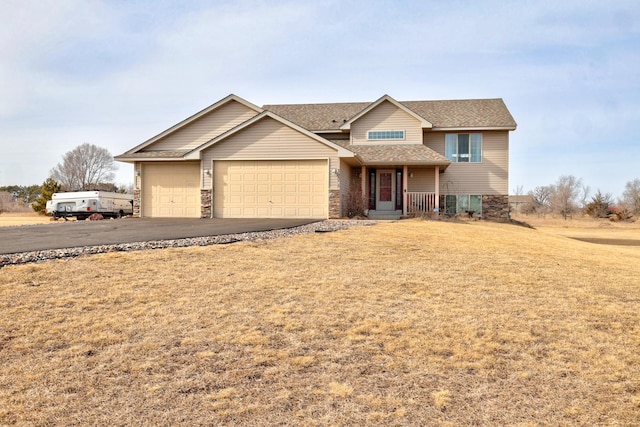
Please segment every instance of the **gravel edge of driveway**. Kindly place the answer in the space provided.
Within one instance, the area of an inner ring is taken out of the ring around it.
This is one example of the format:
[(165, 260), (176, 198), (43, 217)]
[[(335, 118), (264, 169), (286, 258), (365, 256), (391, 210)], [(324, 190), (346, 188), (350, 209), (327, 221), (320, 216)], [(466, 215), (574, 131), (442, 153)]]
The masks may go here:
[(0, 268), (5, 266), (40, 262), (109, 252), (120, 252), (155, 249), (191, 247), (192, 246), (204, 246), (233, 243), (244, 241), (273, 239), (303, 234), (339, 231), (358, 226), (373, 226), (379, 221), (369, 220), (326, 220), (296, 227), (265, 231), (179, 239), (167, 240), (157, 240), (141, 242), (106, 245), (88, 246), (0, 255)]

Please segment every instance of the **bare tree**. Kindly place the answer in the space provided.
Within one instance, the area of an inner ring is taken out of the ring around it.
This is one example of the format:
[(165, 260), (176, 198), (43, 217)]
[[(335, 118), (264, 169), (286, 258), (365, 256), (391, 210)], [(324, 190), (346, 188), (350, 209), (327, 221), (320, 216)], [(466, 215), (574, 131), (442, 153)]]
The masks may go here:
[(15, 204), (14, 196), (13, 198), (12, 194), (6, 191), (0, 191), (0, 213), (13, 211)]
[[(552, 207), (553, 211), (561, 214), (564, 219), (576, 212), (578, 208), (578, 204), (582, 190), (584, 193), (586, 188), (582, 185), (582, 180), (572, 175), (561, 175), (553, 188)], [(588, 193), (588, 188), (587, 186), (586, 191)]]
[(63, 161), (51, 170), (50, 175), (53, 179), (61, 184), (63, 189), (68, 190), (84, 190), (97, 188), (113, 181), (115, 177), (114, 171), (118, 169), (110, 152), (105, 149), (92, 144), (85, 143), (66, 153), (63, 157)]
[(637, 178), (633, 180), (626, 183), (624, 192), (623, 192), (621, 201), (624, 206), (631, 212), (636, 215), (640, 215), (640, 179)]
[(544, 214), (549, 212), (551, 208), (551, 203), (554, 192), (553, 186), (538, 186), (528, 193), (532, 199), (532, 203), (528, 210), (532, 213)]
[(584, 210), (589, 202), (589, 198), (591, 190), (589, 186), (584, 184), (581, 184), (579, 189), (580, 193), (580, 208)]

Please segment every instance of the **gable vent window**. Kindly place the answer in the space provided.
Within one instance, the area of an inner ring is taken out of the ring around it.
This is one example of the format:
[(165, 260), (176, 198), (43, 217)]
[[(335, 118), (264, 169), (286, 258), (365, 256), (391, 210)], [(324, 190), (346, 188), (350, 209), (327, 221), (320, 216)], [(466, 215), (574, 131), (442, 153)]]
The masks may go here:
[(405, 130), (393, 130), (391, 131), (368, 131), (367, 140), (405, 140)]

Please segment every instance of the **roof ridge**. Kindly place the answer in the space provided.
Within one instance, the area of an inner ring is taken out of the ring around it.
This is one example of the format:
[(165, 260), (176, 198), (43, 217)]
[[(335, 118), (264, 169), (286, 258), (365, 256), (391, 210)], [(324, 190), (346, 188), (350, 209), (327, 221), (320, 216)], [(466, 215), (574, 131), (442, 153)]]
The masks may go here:
[(355, 102), (338, 102), (332, 103), (328, 102), (324, 103), (300, 103), (278, 104), (266, 104), (262, 106), (263, 109), (274, 106), (292, 106), (311, 105), (315, 106), (326, 105), (343, 105), (366, 104), (370, 104), (375, 101), (357, 101)]
[[(376, 102), (375, 100), (373, 101), (363, 101), (341, 102), (321, 102), (301, 103), (265, 104), (260, 108), (266, 109), (267, 107), (278, 106), (292, 106), (311, 105), (315, 106), (326, 105), (343, 105), (366, 104), (368, 105)], [(398, 102), (402, 103), (409, 102), (446, 102), (467, 101), (504, 100), (500, 97), (492, 97), (490, 98), (464, 98), (454, 99), (429, 99), (419, 100), (415, 99), (411, 100), (399, 100)]]

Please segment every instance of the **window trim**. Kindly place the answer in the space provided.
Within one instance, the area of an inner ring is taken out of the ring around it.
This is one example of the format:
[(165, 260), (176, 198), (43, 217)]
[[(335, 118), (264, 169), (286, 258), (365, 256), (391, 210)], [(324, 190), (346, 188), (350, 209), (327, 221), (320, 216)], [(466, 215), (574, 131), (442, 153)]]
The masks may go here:
[[(367, 141), (379, 141), (400, 140), (406, 140), (406, 130), (368, 130), (367, 133)], [(372, 134), (378, 135), (379, 137), (372, 138)], [(398, 133), (401, 133), (401, 136), (398, 136)]]
[[(483, 134), (475, 132), (476, 133), (445, 133), (445, 157), (453, 163), (483, 163)], [(468, 148), (468, 152), (460, 155), (460, 135), (464, 135), (468, 136), (467, 140)], [(474, 145), (479, 146), (477, 155), (478, 160), (474, 161), (472, 159), (476, 156), (472, 155), (475, 154)], [(464, 155), (467, 161), (460, 161), (460, 158)], [(451, 138), (455, 136), (455, 141)], [(455, 150), (451, 150), (451, 148), (455, 148)]]

